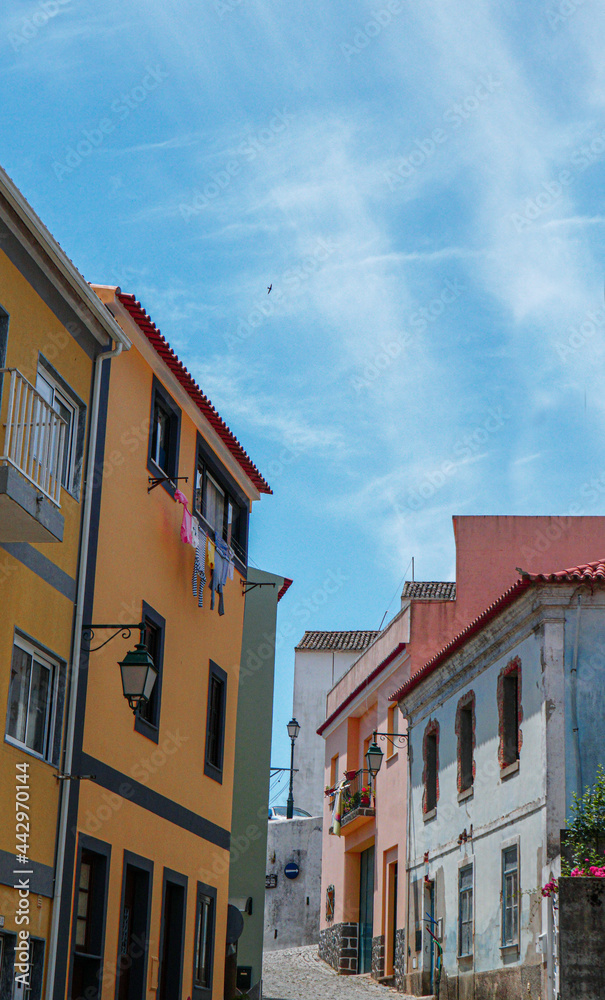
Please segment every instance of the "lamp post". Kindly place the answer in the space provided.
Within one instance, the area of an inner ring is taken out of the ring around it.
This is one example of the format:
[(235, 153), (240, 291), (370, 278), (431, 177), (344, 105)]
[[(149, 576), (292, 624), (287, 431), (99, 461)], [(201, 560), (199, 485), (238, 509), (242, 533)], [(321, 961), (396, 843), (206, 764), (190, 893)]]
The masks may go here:
[(291, 755), (290, 774), (289, 793), (287, 801), (287, 806), (286, 819), (293, 819), (294, 800), (293, 796), (294, 750), (295, 741), (299, 734), (300, 726), (294, 716), (287, 725), (288, 733), (291, 739)]

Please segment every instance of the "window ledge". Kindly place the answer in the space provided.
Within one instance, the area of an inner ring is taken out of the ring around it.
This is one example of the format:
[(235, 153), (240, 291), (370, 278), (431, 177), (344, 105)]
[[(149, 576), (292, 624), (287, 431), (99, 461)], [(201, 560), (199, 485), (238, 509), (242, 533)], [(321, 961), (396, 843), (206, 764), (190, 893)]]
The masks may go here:
[(386, 762), (387, 764), (391, 762), (393, 760), (398, 757), (398, 751), (396, 748), (393, 752), (386, 757)]
[(519, 953), (519, 949), (520, 947), (518, 942), (514, 943), (505, 945), (501, 945), (500, 948), (501, 953), (511, 955), (509, 954)]
[(458, 962), (468, 966), (472, 962), (473, 958), (473, 953), (469, 953), (464, 955), (458, 955), (457, 958)]
[(457, 800), (460, 803), (473, 797), (474, 795), (474, 786), (471, 785), (470, 787), (458, 793)]
[(423, 816), (423, 822), (427, 822), (435, 818), (437, 814), (437, 809), (436, 807), (431, 810), (427, 811)]
[(500, 779), (502, 780), (506, 779), (519, 771), (519, 759), (510, 764), (500, 769)]

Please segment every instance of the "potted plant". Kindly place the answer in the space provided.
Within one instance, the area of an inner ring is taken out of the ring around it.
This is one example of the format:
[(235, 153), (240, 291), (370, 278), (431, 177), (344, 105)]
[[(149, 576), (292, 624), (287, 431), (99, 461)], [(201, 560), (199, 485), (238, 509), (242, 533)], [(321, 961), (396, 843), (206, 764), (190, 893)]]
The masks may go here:
[(370, 805), (370, 789), (367, 787), (362, 787), (360, 795), (360, 805), (366, 807)]

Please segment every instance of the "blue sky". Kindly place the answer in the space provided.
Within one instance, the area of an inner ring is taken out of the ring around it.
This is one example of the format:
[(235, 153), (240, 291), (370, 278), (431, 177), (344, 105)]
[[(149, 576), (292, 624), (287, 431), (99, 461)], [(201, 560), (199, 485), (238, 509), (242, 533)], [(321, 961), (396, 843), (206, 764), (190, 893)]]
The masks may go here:
[(511, 5), (454, 0), (332, 0), (328, 3), (268, 0), (107, 1), (101, 5), (85, 0), (4, 1), (0, 18), (0, 86), (4, 89), (0, 161), (86, 278), (136, 294), (275, 489), (253, 509), (251, 557), (256, 564), (296, 581), (279, 608), (279, 628), (294, 626), (293, 637), (278, 641), (273, 763), (287, 764), (294, 642), (306, 629), (374, 628), (397, 608), (402, 579), (414, 555), (417, 580), (454, 578), (453, 514), (566, 514), (575, 502), (585, 514), (602, 514), (605, 473), (604, 335), (605, 13), (593, 0)]

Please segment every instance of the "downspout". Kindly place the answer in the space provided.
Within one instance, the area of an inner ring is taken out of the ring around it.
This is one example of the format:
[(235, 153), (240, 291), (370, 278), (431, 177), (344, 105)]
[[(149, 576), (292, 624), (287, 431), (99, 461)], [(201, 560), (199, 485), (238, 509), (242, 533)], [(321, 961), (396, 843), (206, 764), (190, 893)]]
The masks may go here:
[[(68, 697), (68, 712), (63, 765), (63, 773), (71, 774), (75, 728), (85, 591), (88, 559), (89, 537), (93, 492), (98, 424), (100, 387), (104, 360), (119, 356), (125, 344), (118, 341), (113, 349), (100, 354), (96, 357), (89, 427), (89, 445), (84, 495), (73, 637), (72, 644), (72, 661)], [(61, 781), (60, 811), (57, 838), (56, 858), (53, 903), (49, 941), (49, 958), (46, 985), (46, 1000), (53, 1000), (53, 993), (58, 943), (59, 923), (70, 793), (70, 780)]]
[(579, 641), (581, 606), (581, 594), (578, 592), (577, 601), (577, 606), (576, 627), (574, 643), (573, 658), (570, 674), (570, 690), (571, 714), (574, 754), (575, 758), (576, 780), (576, 794), (581, 796), (583, 787), (582, 770), (580, 753), (579, 732), (577, 713), (577, 676)]
[(412, 803), (412, 759), (410, 750), (411, 728), (411, 721), (408, 714), (407, 719), (407, 757), (408, 769), (407, 782), (407, 818), (406, 855), (406, 914), (405, 918), (406, 922), (404, 942), (404, 972), (409, 975), (410, 937), (410, 911), (411, 853)]

